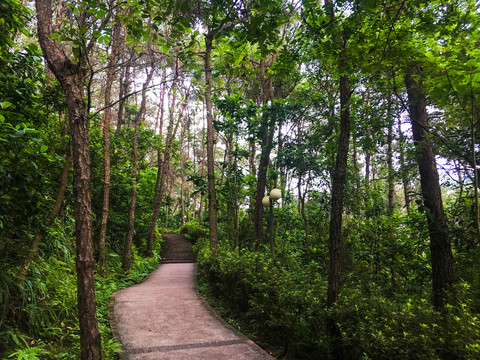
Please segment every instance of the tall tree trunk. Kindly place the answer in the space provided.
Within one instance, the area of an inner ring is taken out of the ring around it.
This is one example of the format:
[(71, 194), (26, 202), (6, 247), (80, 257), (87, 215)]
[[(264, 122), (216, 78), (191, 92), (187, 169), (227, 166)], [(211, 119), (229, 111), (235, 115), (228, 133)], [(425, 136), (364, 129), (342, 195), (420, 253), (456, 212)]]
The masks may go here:
[[(202, 178), (204, 177), (205, 167), (206, 146), (205, 137), (206, 128), (205, 123), (205, 115), (203, 111), (202, 126), (202, 138), (201, 145), (202, 143), (201, 151), (200, 170), (200, 174)], [(203, 213), (204, 201), (204, 195), (203, 191), (200, 195), (199, 207), (198, 216), (198, 220), (199, 224), (202, 224)]]
[[(262, 200), (265, 195), (268, 165), (270, 160), (270, 153), (273, 147), (273, 137), (275, 129), (275, 122), (272, 116), (268, 115), (263, 119), (261, 127), (262, 129), (261, 152), (257, 176), (257, 183), (255, 197), (254, 220), (254, 230), (256, 245), (257, 247), (263, 243), (263, 208)], [(265, 59), (260, 60), (260, 72), (259, 74), (261, 82), (263, 97), (259, 103), (259, 108), (261, 104), (266, 105), (271, 98), (272, 92), (269, 88), (271, 83), (267, 84), (266, 78)]]
[(406, 69), (405, 82), (408, 96), (409, 108), (412, 130), (416, 151), (416, 157), (418, 164), (424, 205), (426, 209), (426, 213), (430, 238), (431, 261), (432, 267), (433, 304), (436, 309), (441, 309), (447, 302), (449, 293), (453, 290), (454, 271), (453, 266), (453, 258), (448, 230), (447, 218), (444, 212), (438, 173), (432, 143), (428, 135), (429, 125), (426, 98), (422, 82), (422, 68), (417, 64), (412, 64)]
[[(155, 230), (160, 212), (165, 188), (165, 178), (170, 159), (171, 147), (173, 140), (172, 136), (173, 122), (173, 116), (170, 110), (169, 124), (168, 124), (165, 148), (162, 161), (162, 156), (160, 147), (157, 152), (157, 175), (155, 191), (155, 198), (153, 208), (152, 218), (147, 239), (147, 252), (149, 257), (153, 257), (153, 246), (155, 235)], [(164, 70), (162, 74), (162, 79), (163, 83), (160, 98), (160, 136), (162, 135), (164, 112), (164, 104), (166, 89), (165, 78), (166, 80), (166, 70)], [(172, 85), (172, 89), (175, 87), (176, 81), (174, 81)]]
[(153, 63), (142, 88), (142, 99), (140, 108), (135, 120), (133, 142), (132, 148), (133, 148), (132, 168), (131, 181), (131, 197), (128, 216), (127, 232), (125, 242), (123, 261), (122, 266), (125, 271), (131, 268), (132, 249), (134, 230), (134, 223), (136, 203), (137, 191), (136, 187), (137, 183), (138, 161), (138, 138), (140, 125), (145, 111), (147, 98), (146, 96), (147, 88), (153, 76), (154, 70)]
[(398, 121), (399, 141), (399, 152), (400, 168), (402, 180), (404, 196), (406, 211), (407, 209), (407, 214), (410, 214), (410, 204), (411, 206), (410, 197), (410, 191), (409, 189), (407, 168), (405, 158), (405, 139), (401, 127), (401, 120), (399, 117)]
[(471, 151), (473, 171), (474, 203), (474, 222), (475, 226), (476, 238), (475, 243), (480, 245), (480, 219), (479, 198), (478, 189), (479, 185), (477, 165), (476, 144), (476, 129), (477, 125), (476, 116), (477, 113), (475, 105), (475, 99), (473, 91), (473, 87), (471, 87), (471, 99), (472, 107), (471, 111), (472, 115), (471, 124), (470, 128), (471, 132), (470, 136), (471, 138)]
[(270, 159), (270, 153), (273, 147), (274, 121), (269, 119), (263, 120), (271, 124), (266, 123), (263, 127), (263, 133), (261, 147), (262, 148), (258, 169), (254, 215), (254, 224), (256, 245), (257, 247), (263, 243), (263, 208), (262, 199), (265, 195), (265, 191), (267, 183), (267, 172)]
[[(183, 106), (178, 115), (177, 123), (174, 125), (174, 108), (176, 101), (176, 93), (173, 93), (174, 83), (172, 87), (172, 106), (170, 109), (169, 122), (167, 130), (167, 135), (165, 149), (163, 157), (163, 162), (159, 162), (159, 168), (157, 174), (157, 179), (152, 219), (150, 224), (149, 233), (147, 239), (147, 250), (150, 257), (153, 257), (153, 243), (155, 235), (155, 229), (161, 209), (161, 205), (166, 191), (165, 190), (167, 186), (167, 176), (173, 144), (182, 116), (187, 106), (189, 97), (189, 89), (187, 92)], [(177, 60), (177, 66), (179, 63), (177, 58)]]
[[(350, 120), (350, 83), (348, 75), (342, 75), (340, 78), (340, 130), (332, 188), (332, 199), (329, 235), (329, 270), (327, 296), (327, 307), (332, 308), (338, 300), (340, 289), (341, 261), (341, 257), (345, 247), (342, 232), (344, 187), (346, 182), (346, 175), (351, 121)], [(339, 360), (344, 358), (343, 345), (341, 339), (340, 331), (334, 317), (328, 320), (329, 333), (332, 346), (331, 351), (335, 360)], [(340, 69), (343, 69), (342, 63), (343, 49), (340, 55)]]
[[(327, 308), (333, 308), (338, 299), (340, 288), (341, 264), (341, 257), (345, 247), (342, 232), (344, 188), (345, 188), (351, 124), (350, 113), (350, 101), (351, 95), (350, 80), (345, 67), (346, 55), (346, 47), (345, 41), (342, 37), (339, 28), (334, 36), (338, 46), (338, 70), (340, 74), (340, 81), (339, 85), (340, 97), (340, 124), (336, 162), (332, 182), (332, 198), (329, 233), (329, 269), (327, 295)], [(327, 320), (327, 329), (330, 340), (330, 350), (332, 355), (335, 360), (340, 360), (345, 358), (344, 349), (339, 328), (337, 322), (334, 312)], [(330, 16), (331, 23), (335, 25), (335, 19), (334, 6), (332, 0), (326, 0), (325, 5)]]
[[(181, 218), (181, 226), (184, 226), (185, 222), (185, 172), (184, 167), (186, 158), (185, 158), (184, 154), (181, 154), (180, 171), (181, 171), (180, 178), (181, 176), (180, 196)], [(182, 128), (182, 133), (181, 135), (180, 146), (182, 150), (185, 146), (185, 137), (186, 125), (188, 124), (184, 124)]]
[(116, 130), (119, 131), (121, 130), (124, 120), (124, 112), (125, 102), (126, 102), (123, 98), (128, 94), (130, 87), (130, 62), (128, 62), (121, 77), (120, 82), (119, 98), (121, 99), (119, 103), (117, 117), (117, 125)]
[(301, 175), (299, 176), (298, 187), (298, 193), (300, 205), (300, 213), (304, 222), (305, 238), (305, 243), (307, 254), (307, 264), (310, 264), (311, 258), (311, 251), (310, 246), (311, 248), (309, 233), (308, 219), (307, 218), (305, 208), (305, 198), (308, 191), (308, 180), (307, 183), (306, 188), (304, 193), (302, 195), (301, 186)]
[[(46, 226), (47, 227), (51, 226), (58, 215), (60, 211), (61, 205), (64, 198), (65, 192), (67, 186), (68, 174), (71, 167), (73, 158), (71, 152), (70, 152), (65, 161), (65, 163), (61, 173), (60, 182), (55, 204), (53, 208), (49, 214), (47, 219)], [(42, 231), (39, 231), (34, 237), (28, 253), (26, 258), (18, 274), (17, 278), (17, 282), (19, 285), (23, 285), (25, 278), (38, 249), (42, 239), (43, 238)]]
[(340, 287), (340, 263), (341, 253), (344, 247), (344, 242), (342, 234), (342, 221), (344, 190), (346, 179), (347, 162), (349, 146), (350, 126), (350, 109), (349, 105), (350, 97), (350, 85), (348, 75), (343, 75), (340, 79), (340, 100), (341, 104), (340, 123), (340, 130), (335, 169), (333, 176), (332, 193), (332, 199), (329, 240), (330, 252), (330, 264), (328, 294), (327, 300), (328, 306), (333, 306), (338, 298)]
[(389, 214), (393, 216), (394, 210), (394, 180), (393, 157), (393, 124), (394, 124), (393, 120), (391, 106), (392, 108), (392, 103), (391, 94), (389, 94), (387, 112), (388, 123), (387, 138), (387, 156), (388, 178), (388, 204)]
[(50, 0), (36, 0), (38, 36), (41, 47), (47, 59), (48, 65), (59, 81), (65, 94), (72, 136), (72, 144), (74, 171), (74, 180), (73, 184), (75, 203), (74, 207), (75, 215), (77, 290), (78, 309), (80, 333), (81, 359), (86, 360), (101, 359), (101, 343), (96, 311), (92, 233), (90, 173), (89, 128), (88, 110), (85, 102), (83, 81), (84, 77), (82, 69), (86, 62), (86, 54), (80, 53), (78, 63), (75, 63), (65, 55), (58, 42), (51, 37), (52, 32), (52, 10)]
[(117, 18), (113, 31), (113, 37), (112, 52), (109, 58), (106, 76), (106, 82), (104, 90), (104, 96), (106, 109), (104, 110), (103, 117), (104, 152), (104, 177), (103, 198), (103, 202), (101, 222), (99, 237), (99, 254), (98, 261), (100, 266), (104, 266), (106, 259), (106, 251), (105, 242), (108, 218), (109, 210), (110, 175), (110, 131), (112, 120), (112, 108), (109, 106), (111, 102), (111, 90), (115, 75), (115, 67), (118, 60), (121, 25)]
[(212, 90), (211, 79), (212, 75), (211, 60), (211, 53), (213, 46), (213, 35), (207, 34), (205, 37), (205, 76), (206, 80), (205, 97), (207, 121), (207, 169), (208, 187), (209, 221), (209, 232), (210, 248), (213, 254), (217, 252), (218, 244), (218, 232), (217, 228), (218, 224), (218, 212), (216, 196), (215, 181), (215, 175), (214, 140), (213, 114), (212, 103)]

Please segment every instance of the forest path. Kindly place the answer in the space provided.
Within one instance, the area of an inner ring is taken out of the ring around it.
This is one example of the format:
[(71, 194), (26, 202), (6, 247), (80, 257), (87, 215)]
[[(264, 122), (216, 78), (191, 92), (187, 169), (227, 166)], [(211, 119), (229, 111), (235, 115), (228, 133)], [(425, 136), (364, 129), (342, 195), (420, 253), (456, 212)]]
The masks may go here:
[[(112, 297), (110, 318), (113, 333), (123, 345), (124, 353), (120, 355), (123, 360), (196, 359), (263, 360), (273, 358), (250, 340), (241, 334), (221, 319), (198, 294), (196, 282), (196, 269), (192, 259), (193, 253), (187, 239), (183, 235), (173, 234), (162, 235), (166, 241), (164, 256), (165, 262), (142, 283), (116, 292)], [(174, 262), (176, 258), (180, 262)]]

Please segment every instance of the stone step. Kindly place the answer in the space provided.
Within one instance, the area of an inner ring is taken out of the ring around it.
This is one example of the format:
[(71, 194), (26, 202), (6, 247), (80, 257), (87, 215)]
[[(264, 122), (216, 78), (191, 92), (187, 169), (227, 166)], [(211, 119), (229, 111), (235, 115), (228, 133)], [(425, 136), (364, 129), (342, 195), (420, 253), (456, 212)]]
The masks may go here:
[(164, 239), (164, 243), (162, 244), (161, 259), (161, 263), (191, 263), (195, 262), (195, 256), (192, 249), (192, 243), (184, 236), (180, 234), (162, 234), (162, 238)]

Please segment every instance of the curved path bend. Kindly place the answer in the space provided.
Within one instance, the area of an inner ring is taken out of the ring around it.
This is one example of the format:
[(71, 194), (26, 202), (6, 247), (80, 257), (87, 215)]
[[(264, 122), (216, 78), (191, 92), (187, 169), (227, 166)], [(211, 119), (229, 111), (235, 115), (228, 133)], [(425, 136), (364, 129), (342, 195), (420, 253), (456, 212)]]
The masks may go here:
[(149, 360), (166, 359), (177, 360), (181, 359), (190, 360), (203, 359), (258, 360), (275, 359), (254, 343), (222, 320), (198, 294), (196, 284), (196, 270), (191, 245), (184, 236), (176, 234), (163, 235), (166, 242), (165, 250), (162, 254), (162, 263), (158, 269), (150, 275), (146, 281), (114, 293), (112, 297), (110, 318), (113, 333), (122, 344), (124, 352), (119, 356), (125, 360)]

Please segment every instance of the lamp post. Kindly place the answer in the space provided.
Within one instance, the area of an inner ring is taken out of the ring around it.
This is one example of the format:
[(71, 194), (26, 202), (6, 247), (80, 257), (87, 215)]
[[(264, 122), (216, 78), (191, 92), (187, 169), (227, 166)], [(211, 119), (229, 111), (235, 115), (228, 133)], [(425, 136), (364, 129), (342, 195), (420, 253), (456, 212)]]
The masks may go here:
[(266, 207), (269, 207), (269, 239), (270, 249), (272, 258), (273, 260), (274, 250), (274, 244), (273, 221), (273, 211), (274, 201), (280, 199), (282, 195), (281, 190), (280, 190), (276, 188), (271, 190), (269, 195), (265, 196), (262, 200), (262, 204)]

